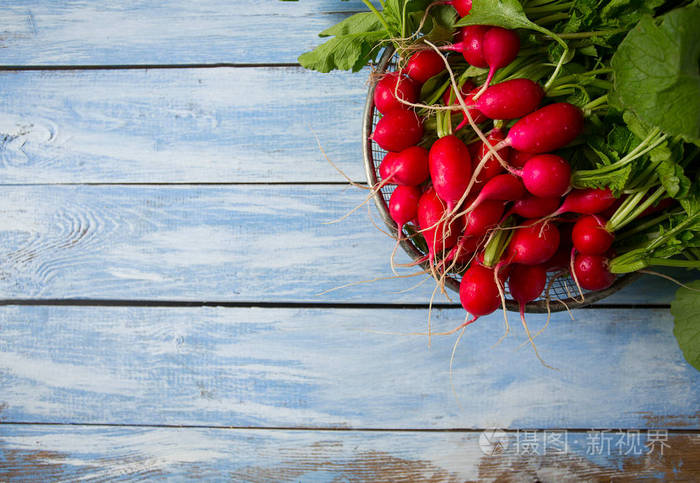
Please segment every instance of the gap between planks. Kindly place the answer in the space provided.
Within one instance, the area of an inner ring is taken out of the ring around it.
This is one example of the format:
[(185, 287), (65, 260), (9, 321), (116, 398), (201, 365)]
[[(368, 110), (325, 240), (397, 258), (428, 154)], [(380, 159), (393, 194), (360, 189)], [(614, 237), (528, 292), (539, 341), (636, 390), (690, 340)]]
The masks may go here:
[(141, 70), (164, 69), (204, 69), (227, 68), (303, 68), (299, 63), (183, 63), (181, 64), (125, 64), (103, 65), (96, 64), (88, 65), (0, 65), (0, 71), (50, 71), (99, 70)]
[[(166, 300), (137, 300), (115, 299), (0, 299), (0, 306), (68, 306), (91, 307), (181, 307), (185, 308), (210, 307), (239, 308), (278, 308), (335, 309), (429, 309), (432, 305), (425, 303), (366, 303), (310, 302), (228, 301), (188, 301)], [(594, 304), (578, 308), (587, 310), (598, 309), (669, 309), (671, 304)], [(459, 309), (462, 305), (455, 303), (433, 303), (432, 309)]]
[[(308, 431), (331, 432), (389, 432), (412, 433), (454, 433), (479, 434), (494, 428), (407, 428), (373, 427), (357, 427), (353, 428), (339, 427), (289, 426), (230, 426), (222, 425), (160, 424), (126, 423), (100, 423), (44, 422), (20, 421), (0, 421), (0, 427), (12, 425), (19, 426), (67, 426), (72, 427), (141, 428), (176, 429), (195, 429), (263, 431)], [(522, 427), (516, 429), (508, 428), (498, 429), (502, 432), (515, 434), (526, 431), (562, 431), (576, 433), (606, 431), (614, 428), (579, 427), (553, 428)], [(670, 434), (700, 434), (700, 429), (669, 428), (665, 430)], [(637, 431), (646, 431), (650, 428), (624, 427), (615, 427), (616, 430)]]

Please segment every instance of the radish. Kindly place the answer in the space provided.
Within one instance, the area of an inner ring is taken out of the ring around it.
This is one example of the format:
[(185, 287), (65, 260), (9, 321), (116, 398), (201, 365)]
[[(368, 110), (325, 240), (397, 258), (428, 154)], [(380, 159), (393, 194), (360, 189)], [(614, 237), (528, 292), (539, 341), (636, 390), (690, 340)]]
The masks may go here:
[(609, 271), (607, 258), (600, 255), (591, 255), (577, 254), (574, 260), (573, 267), (576, 280), (581, 287), (585, 289), (594, 291), (603, 290), (609, 287), (614, 283), (616, 276)]
[(547, 279), (546, 269), (543, 264), (531, 265), (514, 264), (511, 269), (509, 277), (509, 289), (513, 299), (519, 303), (521, 312), (524, 313), (524, 306), (528, 303), (537, 299), (542, 293), (546, 285)]
[(617, 200), (609, 188), (602, 189), (588, 188), (586, 189), (574, 189), (568, 194), (560, 207), (551, 216), (557, 216), (561, 214), (569, 212), (583, 214), (597, 214), (609, 208)]
[[(496, 158), (489, 156), (489, 158), (483, 166), (475, 182), (478, 183), (483, 183), (504, 171), (504, 168)], [(495, 146), (502, 142), (505, 138), (504, 132), (499, 128), (494, 128), (486, 137), (491, 146)], [(488, 156), (490, 152), (486, 144), (482, 142), (478, 142), (479, 150), (478, 158), (473, 159), (473, 168), (474, 170), (481, 160)], [(505, 162), (508, 162), (511, 150), (508, 146), (504, 146), (497, 151), (498, 153)]]
[(516, 150), (534, 154), (550, 152), (563, 147), (575, 139), (583, 131), (583, 114), (579, 108), (571, 104), (563, 102), (548, 105), (537, 110), (522, 118), (513, 125), (509, 131), (505, 142)]
[(532, 196), (527, 196), (515, 201), (505, 218), (511, 214), (515, 214), (527, 218), (541, 218), (551, 213), (558, 208), (561, 200), (557, 197), (543, 198)]
[(560, 234), (558, 228), (551, 223), (541, 222), (534, 220), (528, 220), (523, 223), (523, 225), (515, 230), (507, 249), (505, 260), (509, 263), (518, 263), (526, 265), (536, 265), (544, 263), (552, 257), (556, 252), (560, 242)]
[(504, 205), (503, 201), (488, 200), (483, 202), (472, 211), (465, 215), (463, 219), (463, 236), (468, 237), (481, 237), (487, 233), (491, 228), (497, 226), (503, 214), (504, 209)]
[(470, 157), (467, 147), (460, 139), (453, 135), (449, 135), (435, 141), (429, 150), (429, 168), (431, 180), (436, 193), (447, 205), (448, 211), (452, 211), (456, 203), (463, 195), (470, 181), (472, 170)]
[(388, 152), (379, 167), (379, 172), (384, 184), (392, 184), (414, 186), (422, 184), (429, 177), (429, 155), (428, 150), (419, 146), (411, 146), (398, 153)]
[(472, 7), (472, 0), (452, 0), (444, 3), (454, 6), (453, 7), (457, 12), (460, 17), (464, 17), (464, 16), (468, 15)]
[(536, 355), (541, 362), (546, 365), (540, 356), (535, 345), (526, 322), (524, 310), (527, 303), (534, 301), (542, 294), (547, 282), (547, 271), (543, 264), (537, 265), (516, 265), (512, 267), (509, 277), (509, 290), (514, 300), (518, 302), (521, 321), (526, 332), (529, 341), (532, 345)]
[(605, 229), (606, 221), (594, 215), (588, 215), (580, 218), (575, 224), (573, 228), (572, 235), (573, 244), (577, 251), (585, 255), (603, 255), (611, 246), (614, 240), (614, 236)]
[(488, 65), (483, 54), (483, 41), (485, 33), (490, 29), (490, 26), (480, 25), (471, 25), (462, 28), (461, 31), (462, 36), (461, 41), (461, 45), (459, 45), (459, 50), (463, 55), (466, 61), (471, 65), (481, 68), (486, 68)]
[(511, 166), (519, 169), (523, 168), (525, 164), (535, 154), (531, 153), (527, 153), (519, 151), (513, 149), (510, 154), (509, 159)]
[(400, 239), (402, 234), (404, 225), (412, 220), (416, 218), (418, 210), (418, 204), (422, 194), (420, 188), (413, 186), (397, 186), (390, 197), (389, 204), (389, 210), (391, 218), (396, 222), (398, 237)]
[(485, 61), (489, 68), (486, 80), (482, 89), (475, 97), (478, 99), (483, 92), (483, 89), (489, 86), (494, 75), (497, 70), (510, 64), (516, 57), (519, 51), (520, 43), (518, 36), (514, 31), (498, 27), (490, 27), (484, 34), (482, 42), (482, 53)]
[(487, 315), (495, 311), (500, 305), (500, 297), (498, 287), (495, 281), (494, 270), (478, 264), (474, 264), (464, 273), (460, 285), (460, 301), (464, 309), (474, 317), (468, 323), (474, 322), (478, 317)]
[(475, 106), (486, 116), (491, 119), (499, 119), (506, 120), (520, 118), (534, 111), (541, 101), (544, 95), (544, 91), (537, 83), (525, 78), (518, 78), (496, 84), (488, 87), (478, 99)]
[(445, 65), (441, 56), (433, 50), (421, 50), (412, 55), (403, 70), (409, 77), (419, 84), (423, 84), (429, 79), (445, 70)]
[(416, 145), (421, 139), (423, 135), (423, 125), (416, 113), (412, 110), (397, 109), (389, 112), (382, 117), (377, 123), (374, 131), (371, 137), (380, 147), (388, 151), (398, 152), (410, 146)]
[(560, 197), (566, 193), (570, 188), (571, 172), (571, 168), (568, 162), (559, 156), (551, 154), (539, 154), (529, 159), (521, 170), (514, 170), (513, 172), (522, 177), (524, 185), (529, 192), (535, 196), (543, 198)]
[(438, 196), (434, 189), (431, 188), (420, 196), (418, 207), (418, 222), (428, 246), (428, 260), (432, 263), (434, 262), (436, 255), (452, 247), (456, 243), (458, 236), (458, 226), (455, 222), (446, 226), (445, 219), (445, 206)]
[(376, 109), (381, 113), (385, 114), (397, 108), (402, 109), (404, 106), (399, 99), (413, 103), (417, 102), (419, 95), (419, 87), (412, 79), (396, 72), (391, 72), (383, 75), (376, 85), (373, 98)]
[[(474, 106), (473, 97), (476, 92), (474, 84), (467, 80), (460, 90), (460, 94), (461, 94), (468, 111), (474, 123), (477, 124), (481, 123), (489, 119), (477, 110)], [(461, 105), (456, 97), (455, 97), (450, 104), (450, 98), (452, 95), (452, 87), (445, 92), (443, 96), (443, 101), (446, 106), (453, 105)], [(469, 123), (467, 115), (462, 110), (463, 119), (454, 130), (455, 132), (461, 129)]]
[(487, 181), (474, 200), (465, 211), (468, 213), (472, 211), (482, 203), (488, 200), (513, 201), (522, 198), (525, 194), (525, 189), (521, 180), (513, 175), (507, 174), (498, 175)]

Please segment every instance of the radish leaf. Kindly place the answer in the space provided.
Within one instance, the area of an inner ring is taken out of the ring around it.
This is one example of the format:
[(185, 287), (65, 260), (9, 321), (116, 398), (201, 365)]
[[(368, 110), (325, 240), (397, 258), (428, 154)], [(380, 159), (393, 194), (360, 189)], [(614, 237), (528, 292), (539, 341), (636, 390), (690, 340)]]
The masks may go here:
[(698, 68), (698, 61), (700, 57), (700, 8), (692, 6), (674, 10), (656, 20), (646, 16), (625, 38), (614, 55), (611, 62), (614, 73), (614, 88), (609, 98), (611, 104), (621, 109), (629, 109), (645, 124), (657, 127), (667, 134), (680, 136), (687, 141), (700, 145), (700, 74)]
[[(700, 316), (700, 293), (681, 287), (677, 292), (674, 300), (671, 305), (671, 312), (674, 317), (674, 334), (687, 362), (700, 371)], [(696, 290), (700, 290), (700, 280), (687, 284)]]

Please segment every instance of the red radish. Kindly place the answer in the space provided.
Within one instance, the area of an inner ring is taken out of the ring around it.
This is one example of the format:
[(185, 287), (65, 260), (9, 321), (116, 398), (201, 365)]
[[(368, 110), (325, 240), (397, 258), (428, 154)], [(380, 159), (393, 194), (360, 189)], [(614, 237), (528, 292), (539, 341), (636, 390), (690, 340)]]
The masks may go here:
[(445, 3), (452, 5), (457, 12), (460, 17), (464, 17), (464, 16), (468, 15), (472, 7), (472, 0), (452, 0)]
[[(442, 98), (443, 102), (446, 106), (451, 105), (459, 105), (459, 100), (453, 94), (453, 89), (451, 85), (444, 93)], [(474, 90), (476, 86), (470, 80), (466, 80), (460, 89), (460, 93), (465, 100), (465, 103), (470, 104), (467, 102), (466, 96)], [(474, 114), (479, 111), (473, 110)], [(453, 97), (451, 101), (450, 103), (450, 97)]]
[(511, 127), (506, 140), (510, 146), (519, 151), (531, 153), (546, 153), (563, 147), (572, 141), (582, 132), (584, 123), (582, 111), (572, 104), (562, 102), (548, 105), (537, 110), (522, 118)]
[(552, 257), (556, 252), (560, 242), (560, 234), (558, 229), (553, 223), (539, 222), (535, 220), (528, 220), (515, 230), (507, 249), (505, 259), (510, 263), (518, 263), (526, 265), (535, 265), (544, 263)]
[(609, 271), (607, 258), (600, 255), (591, 255), (577, 254), (574, 260), (574, 273), (579, 284), (583, 289), (595, 291), (603, 290), (609, 287), (614, 283), (616, 276)]
[(542, 363), (545, 364), (538, 352), (525, 320), (525, 307), (528, 303), (537, 299), (542, 293), (547, 282), (547, 275), (546, 268), (542, 264), (538, 265), (515, 265), (511, 270), (509, 278), (509, 289), (513, 299), (517, 301), (519, 305), (519, 311), (521, 320), (529, 341), (532, 345), (535, 353)]
[(464, 309), (473, 316), (472, 322), (478, 317), (487, 315), (493, 312), (499, 307), (501, 302), (498, 287), (495, 281), (493, 269), (488, 268), (474, 263), (464, 274), (460, 284), (460, 300)]
[(377, 82), (373, 98), (376, 109), (381, 113), (385, 114), (395, 109), (404, 109), (405, 105), (400, 102), (399, 99), (413, 103), (417, 102), (419, 95), (419, 88), (415, 82), (410, 78), (395, 72), (391, 72), (383, 75), (381, 79)]
[(588, 188), (586, 189), (575, 189), (568, 194), (560, 207), (550, 216), (557, 216), (564, 213), (595, 214), (599, 213), (607, 209), (614, 203), (616, 199), (609, 188), (602, 189)]
[(436, 193), (447, 205), (448, 211), (452, 211), (456, 203), (463, 195), (469, 183), (472, 172), (471, 161), (467, 147), (460, 139), (453, 135), (449, 135), (435, 141), (429, 150), (429, 168), (431, 180)]
[(544, 265), (548, 271), (569, 271), (571, 259), (571, 251), (573, 247), (571, 239), (572, 223), (563, 223), (557, 226), (560, 232), (560, 245), (556, 252)]
[(398, 237), (401, 238), (403, 227), (405, 224), (416, 218), (418, 210), (418, 204), (422, 194), (420, 188), (413, 186), (397, 186), (390, 197), (389, 204), (389, 209), (391, 217), (397, 224)]
[(458, 264), (467, 265), (473, 257), (474, 252), (479, 249), (482, 240), (478, 237), (468, 237), (464, 236), (459, 239), (458, 243), (451, 251), (451, 257), (449, 253), (445, 260), (451, 260), (453, 256), (455, 260)]
[(546, 285), (547, 279), (547, 274), (546, 269), (543, 264), (535, 265), (526, 265), (516, 264), (512, 266), (509, 277), (509, 289), (513, 299), (519, 303), (521, 313), (524, 317), (524, 308), (526, 304), (537, 299), (542, 293)]
[(512, 149), (509, 159), (511, 166), (516, 168), (521, 169), (530, 158), (535, 155), (532, 153), (527, 153), (520, 151)]
[(379, 172), (381, 180), (389, 180), (393, 174), (392, 172), (393, 164), (396, 158), (397, 153), (391, 152), (387, 152), (381, 162), (379, 166)]
[(380, 147), (388, 151), (398, 152), (410, 146), (416, 145), (421, 139), (423, 135), (423, 125), (416, 113), (412, 110), (397, 109), (389, 112), (382, 117), (377, 123), (374, 131), (371, 137)]
[(519, 51), (520, 43), (518, 36), (514, 31), (498, 27), (490, 27), (484, 34), (482, 44), (482, 52), (484, 60), (489, 67), (489, 71), (484, 85), (488, 86), (497, 70), (510, 64), (516, 57)]
[(484, 68), (489, 67), (484, 57), (482, 48), (484, 35), (491, 27), (484, 25), (470, 25), (462, 28), (458, 33), (459, 41), (449, 46), (443, 47), (446, 50), (461, 52), (468, 63), (476, 67)]
[(416, 186), (424, 182), (429, 177), (429, 157), (428, 150), (419, 146), (411, 146), (398, 153), (388, 152), (380, 165), (379, 170), (382, 180), (389, 184)]
[(491, 119), (501, 119), (506, 120), (520, 118), (534, 111), (538, 106), (544, 95), (544, 91), (537, 83), (525, 78), (518, 78), (496, 84), (488, 87), (478, 99), (475, 106), (486, 116)]
[(572, 238), (574, 246), (579, 253), (586, 255), (602, 255), (607, 252), (614, 240), (614, 236), (605, 229), (606, 221), (594, 215), (582, 216), (575, 224), (572, 233)]
[(525, 165), (521, 170), (516, 171), (516, 174), (520, 175), (527, 190), (533, 195), (544, 198), (551, 197), (562, 197), (570, 188), (571, 168), (568, 162), (559, 156), (551, 154), (539, 154), (529, 159)]
[(488, 200), (483, 202), (472, 211), (465, 215), (463, 221), (463, 236), (470, 237), (481, 237), (487, 233), (489, 229), (497, 226), (503, 214), (504, 209), (504, 205), (503, 201)]
[[(478, 183), (484, 183), (505, 170), (496, 157), (490, 156), (482, 168), (475, 182)], [(499, 128), (495, 128), (487, 135), (487, 139), (492, 146), (495, 146), (502, 142), (505, 138), (504, 132)], [(475, 168), (483, 158), (487, 156), (490, 151), (484, 142), (478, 142), (479, 148), (479, 153), (477, 158), (473, 159), (473, 168)], [(497, 151), (503, 160), (508, 163), (511, 149), (506, 145)]]
[(453, 224), (447, 225), (444, 219), (445, 211), (445, 207), (443, 203), (437, 195), (434, 189), (430, 189), (421, 196), (418, 206), (418, 221), (424, 237), (428, 245), (428, 258), (432, 265), (436, 255), (447, 249), (451, 248), (456, 242), (458, 237), (458, 228), (457, 224)]
[(525, 194), (525, 189), (522, 182), (518, 177), (508, 174), (502, 174), (494, 177), (487, 181), (467, 210), (468, 212), (473, 210), (482, 203), (487, 200), (513, 201), (522, 198)]
[[(468, 107), (474, 105), (473, 97), (476, 92), (474, 84), (467, 80), (460, 90), (461, 94), (468, 111), (474, 123), (479, 124), (489, 119), (481, 113), (474, 107)], [(450, 104), (450, 98), (452, 94), (452, 88), (449, 88), (443, 96), (443, 102), (445, 105), (461, 105), (455, 95), (455, 97)], [(463, 119), (455, 129), (455, 133), (470, 123), (464, 111), (462, 111)]]
[(515, 214), (527, 218), (540, 218), (548, 215), (558, 208), (561, 199), (557, 197), (543, 198), (532, 196), (528, 196), (515, 201), (508, 213), (505, 217), (511, 214)]
[(425, 83), (429, 79), (445, 70), (445, 64), (440, 54), (432, 50), (421, 50), (412, 55), (403, 70), (410, 78), (421, 84)]

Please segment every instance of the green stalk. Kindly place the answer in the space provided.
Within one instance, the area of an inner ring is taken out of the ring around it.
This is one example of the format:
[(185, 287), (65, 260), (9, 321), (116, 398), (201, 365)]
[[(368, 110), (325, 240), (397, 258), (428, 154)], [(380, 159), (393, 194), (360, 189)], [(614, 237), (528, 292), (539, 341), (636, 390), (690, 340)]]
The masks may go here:
[(557, 22), (561, 20), (566, 20), (571, 16), (567, 13), (556, 13), (551, 15), (537, 19), (537, 24), (541, 26)]
[(653, 257), (644, 258), (648, 265), (674, 267), (696, 268), (700, 269), (700, 261), (696, 260), (685, 260), (669, 259)]
[(658, 201), (665, 192), (665, 188), (661, 185), (655, 192), (650, 195), (648, 199), (634, 209), (629, 215), (629, 216), (619, 221), (613, 226), (611, 231), (617, 230), (625, 226), (636, 219), (639, 216), (648, 208)]
[(640, 233), (659, 224), (672, 216), (680, 214), (682, 212), (668, 212), (662, 214), (635, 227), (625, 232), (616, 234), (615, 240), (618, 241), (628, 238), (633, 235)]
[(641, 192), (635, 193), (624, 200), (623, 202), (606, 224), (606, 231), (613, 232), (618, 228), (618, 224), (625, 220), (643, 198), (646, 194), (646, 190)]
[(550, 5), (546, 5), (538, 7), (526, 8), (524, 10), (525, 14), (529, 17), (534, 16), (545, 13), (564, 11), (568, 11), (574, 4), (574, 2), (568, 2), (566, 3), (555, 3)]
[(600, 36), (613, 35), (617, 33), (625, 32), (625, 29), (613, 29), (615, 30), (594, 31), (586, 32), (564, 33), (560, 33), (558, 34), (561, 38), (566, 39), (582, 39)]
[(491, 237), (488, 241), (484, 249), (484, 266), (493, 267), (500, 260), (502, 255), (509, 243), (512, 236), (513, 236), (514, 230), (507, 229), (514, 225), (513, 218), (509, 217), (501, 226), (503, 229), (499, 229), (493, 233)]
[[(369, 0), (362, 0), (365, 5), (374, 13), (383, 25), (386, 30), (388, 34), (391, 34), (391, 30), (388, 24), (383, 16), (372, 4)], [(383, 3), (382, 6), (383, 8)]]
[(605, 94), (583, 106), (583, 111), (589, 114), (597, 107), (598, 107), (607, 102), (608, 96), (609, 95)]

